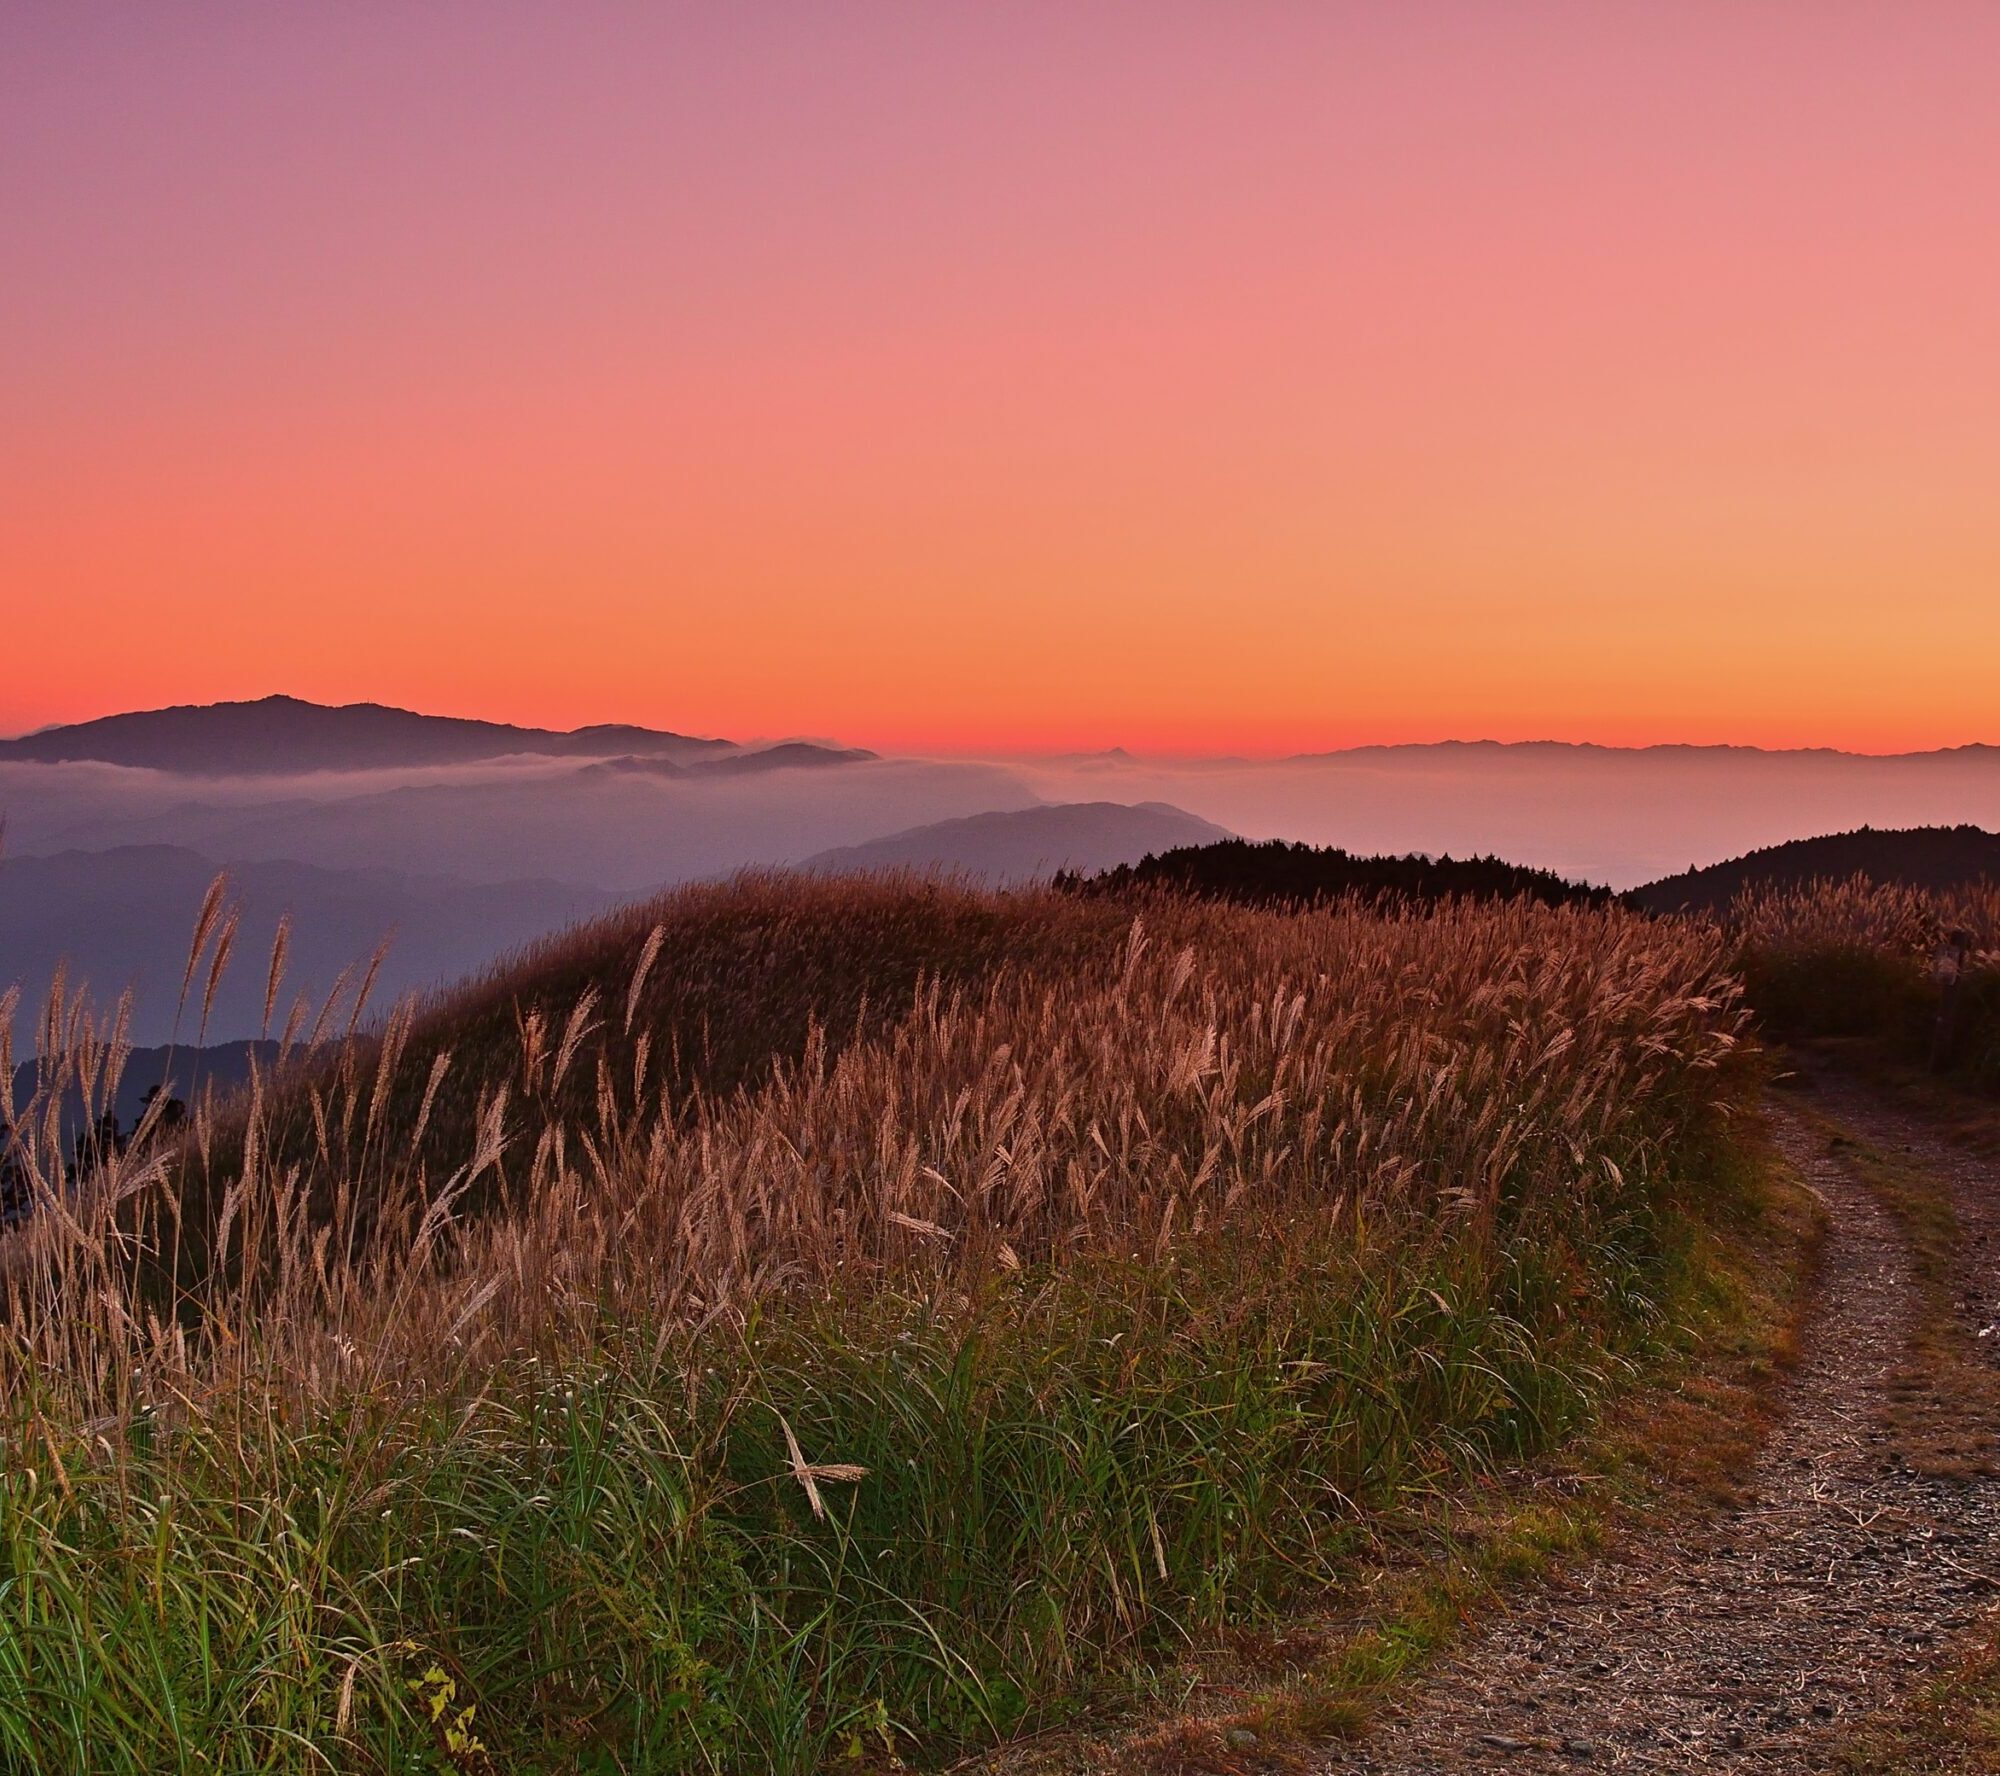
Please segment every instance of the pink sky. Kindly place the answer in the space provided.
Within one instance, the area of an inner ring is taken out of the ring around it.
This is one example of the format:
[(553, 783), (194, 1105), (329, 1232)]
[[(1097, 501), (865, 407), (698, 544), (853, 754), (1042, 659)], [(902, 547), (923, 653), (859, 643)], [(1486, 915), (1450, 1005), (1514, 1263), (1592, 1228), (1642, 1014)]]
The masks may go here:
[(821, 732), (887, 747), (1279, 751), (1446, 735), (1824, 743), (1875, 751), (2000, 737), (2000, 161), (2000, 9), (1982, 5), (1366, 6), (222, 7), (10, 6), (0, 58), (0, 562), (10, 656), (0, 731), (148, 704), (285, 691), (560, 724), (618, 718), (718, 733)]

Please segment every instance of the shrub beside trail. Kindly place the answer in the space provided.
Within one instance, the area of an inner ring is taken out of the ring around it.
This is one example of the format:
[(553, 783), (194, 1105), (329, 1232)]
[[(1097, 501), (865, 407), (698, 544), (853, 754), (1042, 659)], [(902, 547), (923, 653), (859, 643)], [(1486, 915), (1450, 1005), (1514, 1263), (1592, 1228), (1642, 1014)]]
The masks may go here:
[(1786, 1038), (1864, 1038), (1888, 1058), (1951, 1073), (1982, 1090), (2000, 1090), (2000, 888), (1983, 882), (1950, 891), (1884, 884), (1859, 877), (1745, 892), (1735, 900), (1727, 922), (1737, 938), (1750, 1003), (1771, 1032)]

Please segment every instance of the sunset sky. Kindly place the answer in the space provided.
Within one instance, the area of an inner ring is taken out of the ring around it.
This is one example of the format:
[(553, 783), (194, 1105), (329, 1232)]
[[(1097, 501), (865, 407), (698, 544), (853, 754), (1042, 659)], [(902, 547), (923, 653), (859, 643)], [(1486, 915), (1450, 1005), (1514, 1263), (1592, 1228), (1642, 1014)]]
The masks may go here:
[(736, 736), (818, 733), (891, 749), (1279, 752), (1451, 736), (1830, 745), (1878, 752), (2000, 737), (2000, 5), (1231, 5), (155, 6), (0, 0), (0, 733), (129, 707), (285, 692), (561, 725), (619, 719)]

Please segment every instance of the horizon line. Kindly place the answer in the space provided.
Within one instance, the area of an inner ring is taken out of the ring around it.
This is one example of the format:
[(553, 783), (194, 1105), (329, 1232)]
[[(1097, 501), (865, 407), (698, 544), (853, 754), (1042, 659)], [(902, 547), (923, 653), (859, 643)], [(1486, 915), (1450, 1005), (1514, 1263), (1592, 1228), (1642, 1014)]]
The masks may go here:
[(894, 757), (1049, 764), (1079, 764), (1112, 761), (1161, 765), (1292, 764), (1362, 753), (1453, 748), (1523, 750), (1541, 748), (1628, 753), (1672, 751), (1735, 752), (1773, 756), (1820, 755), (1889, 761), (2000, 749), (2000, 740), (1972, 739), (1935, 745), (1876, 750), (1820, 742), (1777, 745), (1735, 740), (1660, 740), (1625, 742), (1541, 734), (1508, 739), (1474, 733), (1399, 740), (1358, 740), (1342, 744), (1265, 752), (1133, 748), (1121, 743), (1095, 747), (1051, 743), (1045, 746), (972, 745), (918, 741), (908, 745), (867, 736), (830, 738), (823, 732), (770, 730), (739, 742), (687, 729), (657, 727), (640, 720), (605, 718), (562, 727), (507, 716), (471, 715), (362, 698), (331, 704), (280, 690), (261, 695), (125, 709), (56, 721), (0, 735), (0, 746), (125, 717), (191, 712), (282, 702), (320, 710), (372, 709), (443, 721), (470, 722), (550, 734), (574, 735), (600, 728), (628, 728), (748, 748), (772, 746), (808, 737), (816, 743), (873, 746)]

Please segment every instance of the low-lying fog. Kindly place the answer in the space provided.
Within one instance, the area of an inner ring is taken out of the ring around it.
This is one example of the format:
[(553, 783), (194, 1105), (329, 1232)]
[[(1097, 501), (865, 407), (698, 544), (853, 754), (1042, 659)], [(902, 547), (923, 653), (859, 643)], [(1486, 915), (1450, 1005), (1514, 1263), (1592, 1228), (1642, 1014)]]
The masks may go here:
[(1017, 773), (989, 764), (883, 760), (700, 778), (654, 775), (643, 767), (536, 758), (443, 768), (223, 779), (87, 764), (0, 764), (0, 807), (6, 808), (8, 855), (142, 843), (184, 846), (227, 860), (290, 860), (343, 868), (371, 866), (493, 882), (536, 876), (635, 895), (664, 883), (806, 858), (818, 851), (966, 813), (1031, 805), (1036, 795)]
[(1284, 837), (1368, 852), (1486, 853), (1623, 889), (1781, 841), (1867, 825), (2000, 824), (2000, 747), (1879, 758), (1826, 751), (1766, 752), (1718, 748), (1670, 747), (1639, 750), (1477, 743), (1359, 750), (1284, 761), (1151, 762), (1112, 756), (1017, 767), (1026, 783), (1047, 799), (1165, 800), (1252, 838)]
[[(263, 953), (280, 912), (291, 912), (297, 937), (290, 989), (325, 993), (340, 967), (395, 929), (383, 993), (439, 983), (557, 924), (666, 884), (784, 863), (956, 818), (1058, 802), (1166, 803), (1246, 836), (1295, 838), (1367, 851), (1487, 852), (1622, 888), (1778, 841), (1864, 824), (2000, 823), (2000, 750), (1985, 748), (1894, 758), (1682, 748), (1639, 750), (1477, 744), (1361, 750), (1285, 761), (1144, 761), (1123, 756), (1007, 761), (868, 760), (705, 776), (663, 774), (640, 761), (534, 757), (452, 767), (224, 778), (95, 764), (0, 763), (0, 980), (24, 989), (15, 1035), (24, 1043), (59, 957), (101, 997), (136, 987), (138, 1040), (165, 1040), (201, 885), (228, 865), (246, 907), (234, 971), (208, 1027), (211, 1041), (254, 1035), (262, 1015)], [(901, 852), (924, 855), (923, 834)]]

